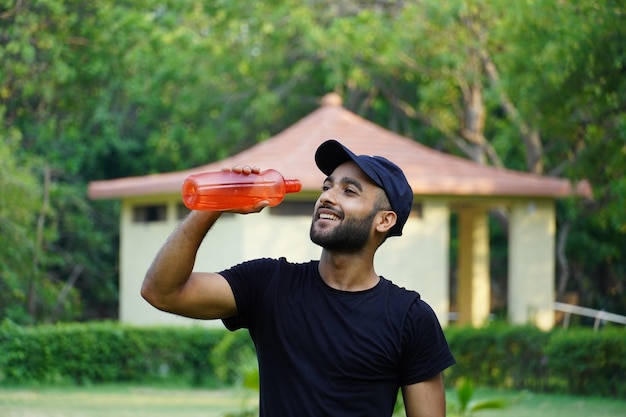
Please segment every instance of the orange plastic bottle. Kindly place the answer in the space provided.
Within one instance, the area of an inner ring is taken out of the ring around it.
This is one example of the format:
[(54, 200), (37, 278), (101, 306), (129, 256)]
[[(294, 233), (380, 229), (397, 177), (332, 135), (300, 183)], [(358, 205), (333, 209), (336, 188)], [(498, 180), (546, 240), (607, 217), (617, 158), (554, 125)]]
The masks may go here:
[(302, 187), (298, 179), (285, 180), (277, 170), (269, 169), (257, 174), (244, 174), (226, 171), (210, 172), (189, 175), (183, 182), (182, 191), (182, 196), (185, 206), (192, 210), (199, 210), (222, 211), (234, 209), (250, 209), (254, 207), (261, 201), (269, 201), (269, 206), (276, 206), (282, 202), (286, 193), (292, 193), (299, 192)]

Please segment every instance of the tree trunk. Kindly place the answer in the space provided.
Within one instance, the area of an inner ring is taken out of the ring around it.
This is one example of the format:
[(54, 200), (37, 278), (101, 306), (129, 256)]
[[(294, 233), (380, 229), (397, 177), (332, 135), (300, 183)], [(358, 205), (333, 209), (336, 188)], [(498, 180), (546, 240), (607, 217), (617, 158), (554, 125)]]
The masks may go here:
[(480, 164), (485, 166), (485, 145), (484, 130), (486, 115), (485, 104), (484, 106), (482, 86), (477, 83), (474, 83), (467, 88), (463, 89), (464, 102), (463, 115), (461, 129), (461, 136), (470, 143), (471, 159)]
[(569, 277), (569, 264), (565, 252), (565, 248), (571, 224), (569, 221), (560, 226), (557, 242), (557, 260), (559, 268), (558, 279), (558, 284), (556, 298), (558, 300), (562, 300), (566, 290)]
[(85, 269), (83, 265), (79, 264), (74, 267), (74, 268), (70, 276), (66, 282), (62, 290), (58, 296), (56, 303), (52, 311), (49, 321), (51, 323), (55, 323), (62, 309), (63, 304), (80, 275), (83, 271)]
[(500, 79), (498, 70), (495, 64), (486, 50), (481, 50), (481, 58), (483, 63), (483, 67), (491, 84), (499, 93), (500, 104), (511, 121), (517, 128), (520, 133), (520, 136), (525, 146), (527, 169), (531, 173), (542, 174), (544, 169), (542, 160), (543, 154), (543, 147), (540, 134), (538, 129), (528, 125), (520, 114), (518, 110), (500, 85)]
[(33, 321), (36, 317), (37, 309), (37, 289), (40, 272), (40, 268), (41, 254), (43, 250), (43, 239), (46, 213), (47, 213), (49, 205), (49, 191), (51, 179), (51, 171), (49, 166), (45, 166), (44, 171), (43, 198), (42, 205), (38, 216), (37, 225), (35, 251), (33, 259), (33, 265), (28, 292), (28, 312)]

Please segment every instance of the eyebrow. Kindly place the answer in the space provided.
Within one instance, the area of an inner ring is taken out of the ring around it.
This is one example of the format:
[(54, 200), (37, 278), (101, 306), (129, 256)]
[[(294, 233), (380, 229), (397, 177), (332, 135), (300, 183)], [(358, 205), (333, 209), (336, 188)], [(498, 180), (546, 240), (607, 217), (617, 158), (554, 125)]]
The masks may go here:
[[(351, 177), (342, 177), (340, 181), (339, 180), (340, 183), (349, 184), (355, 186), (358, 190), (362, 192), (363, 188), (362, 183), (355, 179)], [(329, 176), (325, 179), (324, 183), (329, 182), (335, 184), (335, 179), (333, 175)]]

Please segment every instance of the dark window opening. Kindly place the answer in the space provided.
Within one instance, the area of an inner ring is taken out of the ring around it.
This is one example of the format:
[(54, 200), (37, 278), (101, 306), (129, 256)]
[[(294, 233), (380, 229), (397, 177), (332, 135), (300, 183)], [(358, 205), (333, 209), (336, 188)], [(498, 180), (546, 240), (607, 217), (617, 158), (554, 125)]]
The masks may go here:
[(421, 201), (414, 201), (412, 208), (412, 212), (419, 218), (423, 218), (423, 205)]
[(167, 210), (166, 205), (146, 205), (144, 206), (135, 206), (133, 209), (133, 221), (136, 223), (147, 223), (152, 222), (165, 221), (166, 219)]
[(180, 220), (184, 219), (190, 212), (190, 210), (182, 203), (181, 203), (177, 205), (177, 219)]
[(270, 215), (285, 216), (312, 216), (314, 209), (314, 202), (308, 201), (291, 201), (287, 202), (283, 202), (277, 206), (270, 208)]

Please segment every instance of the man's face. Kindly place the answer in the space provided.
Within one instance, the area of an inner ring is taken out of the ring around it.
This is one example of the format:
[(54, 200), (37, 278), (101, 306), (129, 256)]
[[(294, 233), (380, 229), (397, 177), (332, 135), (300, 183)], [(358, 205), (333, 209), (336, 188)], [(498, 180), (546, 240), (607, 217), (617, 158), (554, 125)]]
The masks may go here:
[(373, 222), (379, 210), (378, 197), (381, 190), (352, 162), (346, 162), (338, 167), (324, 182), (323, 191), (316, 204), (310, 231), (310, 237), (313, 243), (333, 252), (354, 253), (363, 249), (372, 235)]

